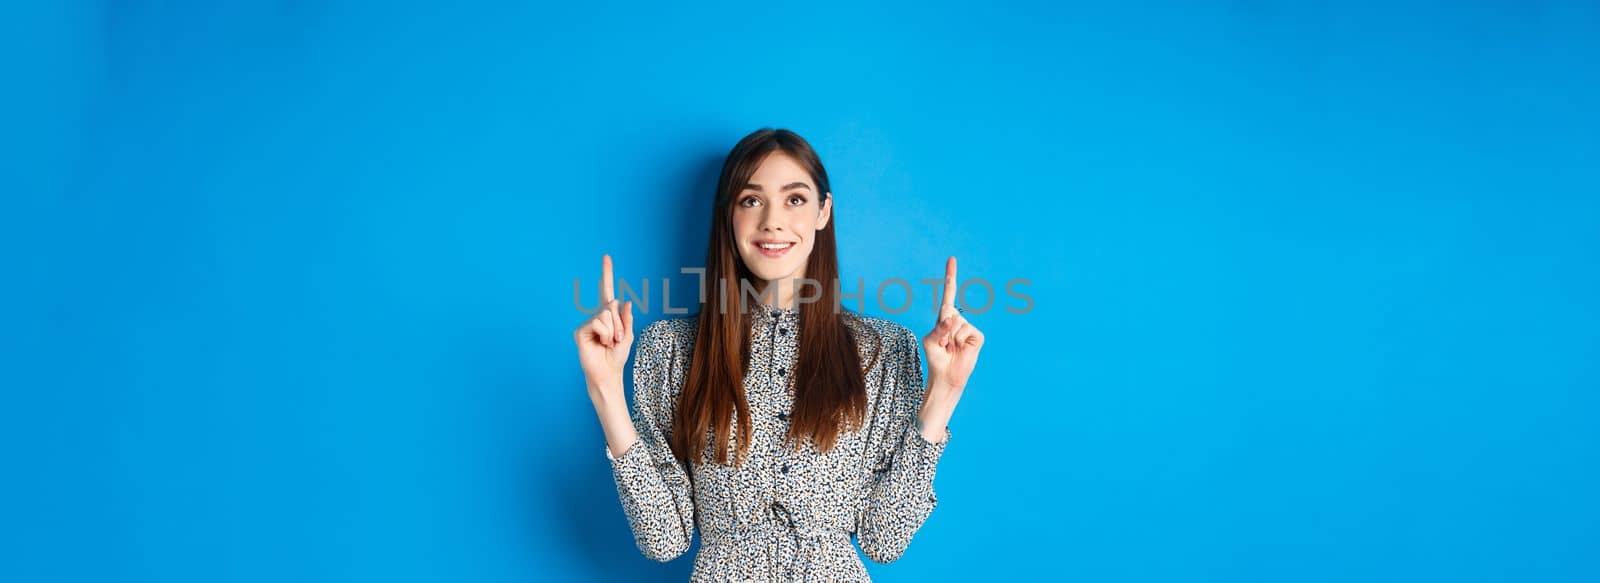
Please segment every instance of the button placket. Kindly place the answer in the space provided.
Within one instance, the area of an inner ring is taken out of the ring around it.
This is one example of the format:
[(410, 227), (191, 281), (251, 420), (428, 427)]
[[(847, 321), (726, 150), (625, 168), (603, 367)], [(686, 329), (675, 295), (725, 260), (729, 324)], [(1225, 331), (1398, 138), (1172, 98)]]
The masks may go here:
[(792, 476), (799, 476), (800, 464), (788, 442), (793, 398), (791, 378), (794, 350), (792, 343), (797, 332), (794, 312), (772, 308), (762, 313), (771, 319), (758, 328), (759, 332), (769, 340), (765, 361), (767, 365), (769, 385), (773, 390), (776, 410), (772, 416), (773, 438), (768, 450), (770, 454), (769, 471), (773, 477), (771, 494), (778, 497), (789, 490), (788, 484)]

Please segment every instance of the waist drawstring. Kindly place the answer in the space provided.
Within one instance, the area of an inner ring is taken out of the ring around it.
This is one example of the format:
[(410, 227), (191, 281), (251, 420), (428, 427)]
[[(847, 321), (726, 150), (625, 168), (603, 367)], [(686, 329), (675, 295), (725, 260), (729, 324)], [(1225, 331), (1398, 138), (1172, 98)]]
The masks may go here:
[[(830, 538), (839, 538), (848, 541), (848, 533), (841, 529), (815, 526), (804, 520), (797, 520), (795, 516), (804, 514), (795, 512), (782, 502), (775, 501), (768, 504), (751, 523), (742, 524), (709, 537), (711, 542), (718, 545), (737, 544), (751, 537), (765, 539), (772, 581), (790, 581), (809, 571), (823, 542)], [(792, 544), (792, 552), (783, 552), (785, 544)]]

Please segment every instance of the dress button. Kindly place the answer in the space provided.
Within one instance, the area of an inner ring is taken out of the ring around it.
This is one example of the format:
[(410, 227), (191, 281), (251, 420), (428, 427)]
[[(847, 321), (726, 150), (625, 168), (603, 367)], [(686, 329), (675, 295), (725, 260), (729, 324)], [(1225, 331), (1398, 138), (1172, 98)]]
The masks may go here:
[(787, 334), (789, 330), (785, 327), (780, 327), (778, 330), (780, 334)]
[(781, 469), (781, 472), (786, 474), (788, 473), (790, 468), (789, 464), (784, 464)]
[(778, 417), (780, 420), (787, 421), (788, 417), (788, 413), (780, 413), (779, 412)]
[(780, 368), (776, 371), (778, 376), (782, 376), (786, 374), (786, 369), (784, 368)]

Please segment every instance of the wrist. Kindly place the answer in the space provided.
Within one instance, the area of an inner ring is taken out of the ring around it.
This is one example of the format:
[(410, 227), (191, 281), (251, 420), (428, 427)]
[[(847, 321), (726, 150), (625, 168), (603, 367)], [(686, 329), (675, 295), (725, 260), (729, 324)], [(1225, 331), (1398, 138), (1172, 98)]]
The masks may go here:
[(952, 390), (959, 390), (964, 387), (964, 383), (958, 384), (949, 379), (947, 375), (931, 372), (926, 381), (927, 385), (931, 388), (936, 387)]
[(924, 402), (924, 407), (935, 407), (953, 409), (962, 394), (962, 387), (955, 386), (936, 377), (930, 379), (927, 383)]
[(595, 382), (586, 379), (587, 393), (597, 410), (607, 409), (619, 406), (626, 410), (625, 392), (619, 380)]

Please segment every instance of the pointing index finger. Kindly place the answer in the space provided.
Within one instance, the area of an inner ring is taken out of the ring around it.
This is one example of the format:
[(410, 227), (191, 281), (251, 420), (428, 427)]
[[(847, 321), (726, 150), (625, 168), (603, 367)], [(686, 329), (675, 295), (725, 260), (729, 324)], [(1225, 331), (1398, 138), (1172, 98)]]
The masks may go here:
[(612, 267), (612, 261), (609, 254), (604, 254), (602, 262), (602, 276), (600, 286), (600, 298), (602, 302), (602, 309), (611, 302), (614, 298)]
[(942, 309), (954, 309), (955, 305), (957, 273), (957, 264), (955, 256), (951, 256), (947, 259), (943, 293)]

